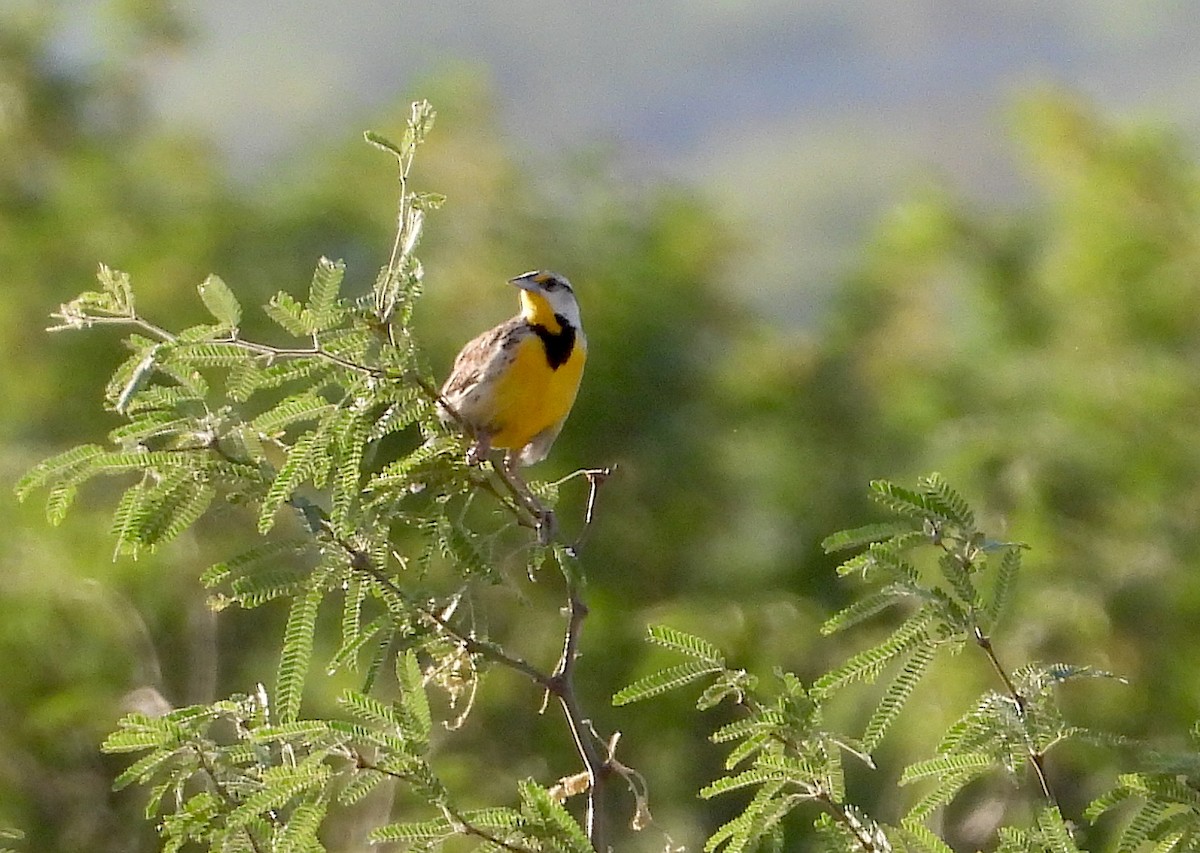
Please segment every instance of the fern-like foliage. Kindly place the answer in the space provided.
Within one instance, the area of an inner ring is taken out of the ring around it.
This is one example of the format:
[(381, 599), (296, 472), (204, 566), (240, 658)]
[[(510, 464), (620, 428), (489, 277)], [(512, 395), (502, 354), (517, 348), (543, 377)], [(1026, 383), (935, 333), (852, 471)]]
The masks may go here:
[(884, 832), (866, 814), (846, 805), (843, 760), (845, 753), (869, 761), (860, 743), (824, 730), (820, 691), (805, 687), (795, 675), (777, 670), (766, 688), (755, 675), (727, 666), (724, 655), (705, 639), (665, 626), (652, 626), (649, 631), (650, 642), (689, 658), (684, 663), (670, 665), (629, 685), (614, 696), (614, 702), (620, 704), (644, 700), (692, 682), (707, 682), (696, 703), (701, 711), (727, 700), (741, 710), (740, 718), (717, 729), (711, 736), (712, 742), (731, 745), (725, 763), (727, 773), (704, 787), (699, 795), (706, 799), (734, 792), (753, 791), (749, 804), (739, 815), (719, 828), (710, 838), (705, 849), (730, 853), (768, 849), (781, 840), (782, 820), (801, 805), (810, 804), (835, 817), (833, 832), (880, 834)]
[[(1067, 681), (1113, 676), (1086, 666), (1032, 662), (1007, 670), (991, 639), (1006, 615), (1018, 579), (1022, 546), (989, 538), (977, 525), (974, 509), (936, 473), (908, 488), (887, 482), (872, 483), (872, 497), (893, 516), (888, 520), (833, 534), (824, 541), (827, 551), (856, 551), (837, 569), (842, 576), (861, 579), (864, 589), (857, 599), (825, 621), (826, 634), (890, 617), (894, 625), (881, 640), (853, 654), (807, 686), (791, 673), (776, 671), (769, 681), (730, 666), (721, 651), (705, 640), (668, 627), (651, 627), (649, 641), (684, 658), (635, 681), (614, 696), (618, 704), (646, 699), (694, 683), (703, 685), (696, 705), (702, 710), (726, 700), (736, 705), (738, 718), (717, 728), (710, 739), (729, 746), (725, 773), (702, 788), (699, 796), (740, 795), (746, 805), (708, 839), (707, 851), (785, 850), (784, 819), (805, 805), (812, 819), (805, 849), (950, 853), (950, 848), (931, 826), (931, 820), (972, 782), (986, 776), (1008, 776), (1034, 807), (1035, 820), (1023, 826), (1004, 827), (997, 837), (998, 850), (1070, 852), (1077, 849), (1071, 825), (1058, 810), (1045, 766), (1048, 752), (1071, 739), (1100, 743), (1119, 741), (1069, 723), (1058, 703), (1058, 688)], [(925, 790), (900, 819), (885, 823), (848, 798), (842, 770), (846, 755), (874, 769), (873, 755), (895, 725), (904, 720), (906, 708), (942, 653), (978, 649), (977, 660), (996, 681), (941, 737), (932, 753), (900, 770), (900, 785), (922, 785)], [(1146, 803), (1126, 829), (1128, 851), (1149, 840), (1161, 846), (1194, 838), (1195, 789), (1158, 779), (1151, 798), (1146, 777), (1125, 777), (1123, 785), (1092, 805), (1093, 816), (1143, 797)], [(862, 691), (881, 679), (885, 681), (860, 736), (832, 731), (825, 722), (825, 705), (849, 691)]]
[(195, 843), (207, 849), (227, 849), (311, 851), (319, 844), (316, 831), (330, 803), (335, 766), (352, 756), (351, 737), (322, 722), (308, 721), (302, 724), (272, 726), (265, 691), (253, 696), (236, 696), (212, 705), (181, 708), (157, 718), (135, 713), (126, 717), (102, 745), (106, 752), (143, 754), (116, 779), (118, 789), (135, 782), (152, 786), (146, 812), (149, 819), (162, 811), (166, 813), (159, 825), (164, 850), (182, 850)]
[(1200, 851), (1200, 722), (1191, 729), (1190, 748), (1180, 751), (1150, 751), (1144, 754), (1138, 771), (1121, 774), (1112, 788), (1092, 801), (1086, 812), (1087, 819), (1096, 820), (1112, 812), (1124, 813), (1124, 821), (1118, 839), (1118, 851)]
[[(406, 179), (434, 121), (431, 106), (418, 101), (399, 144), (370, 133), (367, 140), (396, 158), (401, 186), (395, 245), (369, 294), (357, 297), (343, 292), (344, 263), (321, 257), (303, 294), (280, 291), (261, 309), (285, 344), (258, 343), (243, 336), (244, 309), (230, 284), (210, 275), (196, 290), (212, 321), (173, 331), (140, 314), (130, 276), (101, 265), (98, 286), (59, 308), (57, 329), (122, 328), (130, 353), (105, 386), (105, 405), (123, 421), (101, 441), (65, 451), (32, 468), (15, 487), (21, 500), (45, 490), (48, 519), (59, 524), (89, 480), (108, 477), (124, 487), (111, 522), (118, 556), (162, 548), (215, 508), (261, 537), (257, 545), (212, 567), (203, 576), (213, 607), (257, 607), (278, 601), (288, 612), (270, 707), (264, 691), (159, 717), (129, 716), (105, 743), (107, 751), (141, 753), (116, 783), (151, 785), (147, 816), (158, 821), (165, 849), (309, 851), (321, 849), (317, 833), (329, 809), (356, 801), (389, 778), (404, 783), (429, 804), (432, 817), (379, 835), (432, 851), (446, 838), (468, 835), (490, 850), (511, 838), (511, 849), (586, 850), (591, 842), (563, 804), (534, 782), (514, 783), (514, 807), (459, 812), (425, 756), (435, 724), (425, 689), (444, 688), (459, 719), (469, 710), (484, 659), (505, 662), (544, 685), (551, 679), (478, 635), (473, 606), (458, 607), (479, 585), (495, 583), (499, 561), (528, 554), (527, 573), (549, 565), (572, 577), (568, 551), (514, 530), (540, 522), (557, 494), (553, 485), (517, 483), (500, 467), (468, 468), (463, 437), (439, 423), (437, 386), (410, 326), (425, 272), (416, 254), (426, 215), (443, 203), (440, 195), (411, 192)], [(344, 719), (306, 720), (304, 694), (314, 671), (320, 615), (337, 611), (340, 636), (325, 669), (356, 673), (359, 683), (341, 697)], [(379, 699), (384, 682), (395, 699)]]

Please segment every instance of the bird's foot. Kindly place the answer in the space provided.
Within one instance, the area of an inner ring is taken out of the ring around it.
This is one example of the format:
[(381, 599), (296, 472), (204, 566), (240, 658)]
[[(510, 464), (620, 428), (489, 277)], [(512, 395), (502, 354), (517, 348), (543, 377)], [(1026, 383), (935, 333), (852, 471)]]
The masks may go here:
[(557, 525), (557, 519), (554, 511), (543, 507), (541, 508), (536, 520), (536, 531), (539, 545), (543, 546), (547, 546), (556, 538), (558, 530)]
[(478, 436), (467, 452), (466, 459), (468, 466), (474, 467), (480, 465), (487, 457), (491, 450), (490, 436), (483, 434)]

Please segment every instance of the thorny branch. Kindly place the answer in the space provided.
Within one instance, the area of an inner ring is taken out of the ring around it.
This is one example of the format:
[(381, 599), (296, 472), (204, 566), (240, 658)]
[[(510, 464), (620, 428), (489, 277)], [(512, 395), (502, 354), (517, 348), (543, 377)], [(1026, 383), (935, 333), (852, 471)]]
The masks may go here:
[(606, 824), (604, 817), (604, 784), (610, 774), (610, 767), (607, 759), (600, 754), (596, 740), (588, 729), (590, 722), (583, 714), (579, 706), (574, 684), (574, 674), (579, 653), (578, 646), (582, 625), (589, 611), (580, 596), (577, 581), (569, 576), (569, 611), (568, 626), (561, 657), (550, 680), (547, 694), (553, 694), (562, 708), (578, 752), (583, 760), (588, 777), (588, 799), (586, 819), (586, 829), (593, 846), (600, 851), (607, 851)]
[[(461, 630), (447, 617), (433, 608), (413, 600), (384, 570), (373, 562), (368, 554), (337, 535), (325, 524), (324, 533), (349, 556), (351, 568), (365, 574), (457, 644), (470, 655), (479, 656), (526, 676), (545, 691), (547, 701), (551, 695), (558, 701), (578, 752), (584, 764), (588, 781), (588, 800), (585, 825), (590, 842), (599, 851), (607, 851), (607, 822), (604, 815), (605, 782), (612, 773), (611, 757), (602, 754), (590, 721), (581, 710), (574, 682), (582, 627), (588, 611), (581, 594), (581, 581), (572, 566), (562, 566), (568, 593), (568, 619), (562, 652), (553, 673), (548, 674), (521, 658), (511, 655), (495, 644), (481, 640)], [(588, 475), (591, 488), (589, 509), (594, 505), (597, 490), (611, 469), (602, 469), (603, 477), (595, 470)]]

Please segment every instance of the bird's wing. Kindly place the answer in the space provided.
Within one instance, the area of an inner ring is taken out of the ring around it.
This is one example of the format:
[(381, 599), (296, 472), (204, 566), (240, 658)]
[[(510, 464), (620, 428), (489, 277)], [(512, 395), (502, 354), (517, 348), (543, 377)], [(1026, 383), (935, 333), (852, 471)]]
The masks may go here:
[(442, 396), (453, 403), (481, 383), (499, 376), (511, 361), (521, 340), (531, 332), (521, 316), (517, 316), (480, 335), (465, 345), (456, 358), (450, 374), (442, 388)]

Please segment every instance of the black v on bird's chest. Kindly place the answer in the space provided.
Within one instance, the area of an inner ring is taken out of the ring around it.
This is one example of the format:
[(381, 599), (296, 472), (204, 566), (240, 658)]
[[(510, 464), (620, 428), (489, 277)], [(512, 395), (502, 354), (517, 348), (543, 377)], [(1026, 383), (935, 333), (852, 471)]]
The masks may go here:
[(568, 361), (576, 343), (576, 330), (560, 315), (555, 315), (560, 330), (555, 332), (540, 324), (530, 324), (530, 328), (539, 338), (543, 346), (548, 364), (551, 368), (556, 370)]

